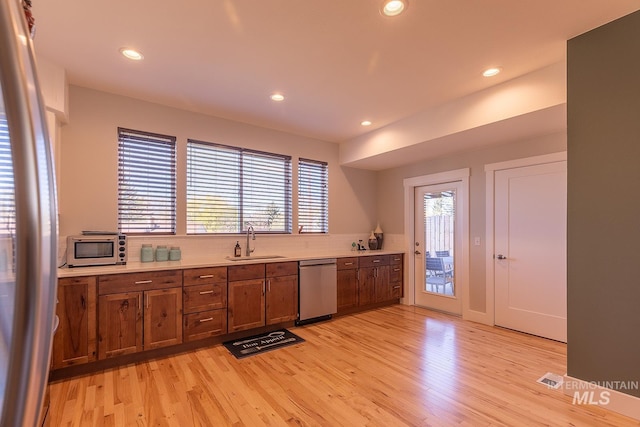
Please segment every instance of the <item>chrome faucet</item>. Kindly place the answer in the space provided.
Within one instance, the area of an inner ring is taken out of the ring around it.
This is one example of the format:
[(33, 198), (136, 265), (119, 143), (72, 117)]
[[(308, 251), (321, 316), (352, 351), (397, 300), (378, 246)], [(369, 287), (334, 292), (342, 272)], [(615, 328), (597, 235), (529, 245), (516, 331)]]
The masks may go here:
[(246, 255), (248, 258), (255, 249), (250, 249), (250, 241), (249, 239), (251, 233), (252, 237), (252, 241), (256, 239), (255, 232), (253, 227), (250, 223), (246, 223), (248, 227), (247, 226), (246, 246)]

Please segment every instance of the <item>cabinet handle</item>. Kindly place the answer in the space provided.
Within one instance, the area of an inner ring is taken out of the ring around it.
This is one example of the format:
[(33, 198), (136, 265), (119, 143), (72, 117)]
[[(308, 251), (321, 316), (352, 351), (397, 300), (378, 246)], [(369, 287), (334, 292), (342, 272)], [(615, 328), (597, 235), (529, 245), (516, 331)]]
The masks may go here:
[(396, 261), (400, 261), (402, 259), (400, 258), (395, 258), (392, 260)]
[(344, 265), (347, 266), (353, 265), (353, 262), (345, 262)]
[(401, 270), (399, 268), (395, 268), (394, 271), (395, 272), (397, 272)]
[(152, 280), (141, 280), (143, 281), (137, 281), (133, 283), (137, 285), (142, 284), (147, 284), (152, 283)]
[(374, 277), (377, 278), (378, 276), (378, 269), (379, 268), (375, 267), (374, 272)]
[(382, 261), (378, 259), (376, 259), (372, 261), (374, 262), (372, 263), (378, 263)]
[(398, 285), (399, 286), (394, 286), (393, 289), (397, 289), (401, 287)]
[(360, 279), (360, 271), (358, 268), (356, 276), (356, 280), (359, 281)]
[(263, 280), (262, 293), (263, 297), (265, 294), (265, 280)]
[(149, 307), (149, 294), (144, 293), (146, 294), (146, 301), (145, 308), (148, 309)]
[(210, 318), (201, 319), (200, 318), (199, 323), (203, 323), (208, 322), (213, 320), (213, 317), (208, 317)]
[(142, 297), (140, 294), (138, 297), (137, 295), (138, 307), (140, 313), (142, 311), (141, 298)]
[(199, 292), (200, 295), (211, 294), (213, 294), (214, 291), (212, 290), (208, 290), (210, 291), (203, 291)]
[(201, 279), (213, 278), (214, 277), (213, 274), (208, 274), (210, 275), (202, 275), (198, 277)]
[(271, 292), (271, 279), (269, 279), (267, 280), (268, 288), (268, 292)]

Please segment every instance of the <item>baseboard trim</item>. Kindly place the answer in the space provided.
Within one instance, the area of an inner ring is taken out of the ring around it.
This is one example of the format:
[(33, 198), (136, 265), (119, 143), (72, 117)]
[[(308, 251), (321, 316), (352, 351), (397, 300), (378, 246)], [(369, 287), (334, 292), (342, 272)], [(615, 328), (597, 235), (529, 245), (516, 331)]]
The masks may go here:
[(464, 311), (462, 316), (464, 320), (467, 320), (487, 325), (492, 326), (494, 325), (493, 320), (487, 313), (476, 311), (471, 309)]
[[(601, 407), (640, 421), (640, 398), (614, 390), (600, 386), (594, 382), (585, 381), (564, 375), (563, 386), (564, 394), (573, 398), (573, 404), (588, 404), (597, 405)], [(638, 387), (637, 381), (633, 386)]]

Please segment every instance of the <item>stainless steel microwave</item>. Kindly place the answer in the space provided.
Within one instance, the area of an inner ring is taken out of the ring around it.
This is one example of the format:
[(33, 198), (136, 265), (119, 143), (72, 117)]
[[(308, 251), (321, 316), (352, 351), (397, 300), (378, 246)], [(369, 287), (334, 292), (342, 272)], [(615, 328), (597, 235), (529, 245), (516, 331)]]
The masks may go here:
[(114, 265), (124, 265), (127, 261), (127, 240), (125, 235), (119, 234), (107, 234), (101, 235), (96, 234), (92, 235), (79, 235), (67, 237), (67, 263), (68, 267), (89, 266)]

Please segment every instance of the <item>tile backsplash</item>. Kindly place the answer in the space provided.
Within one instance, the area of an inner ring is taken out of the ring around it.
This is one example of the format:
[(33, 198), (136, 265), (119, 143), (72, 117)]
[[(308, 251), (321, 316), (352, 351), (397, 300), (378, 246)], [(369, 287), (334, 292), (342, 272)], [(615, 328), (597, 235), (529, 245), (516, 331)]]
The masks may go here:
[[(351, 251), (352, 243), (361, 240), (367, 246), (368, 234), (335, 234), (323, 235), (307, 234), (285, 235), (270, 235), (256, 234), (256, 240), (250, 240), (251, 248), (255, 250), (252, 255), (315, 256), (322, 256), (334, 254), (347, 254)], [(128, 262), (140, 262), (140, 252), (142, 244), (152, 244), (154, 249), (157, 245), (176, 246), (180, 247), (183, 259), (208, 257), (217, 258), (222, 258), (233, 255), (236, 242), (240, 243), (244, 255), (246, 240), (246, 235), (219, 236), (205, 236), (201, 235), (187, 236), (150, 235), (146, 236), (128, 236)], [(403, 251), (406, 247), (403, 234), (384, 234), (383, 249)], [(59, 265), (66, 263), (66, 236), (60, 236), (58, 246), (58, 255)]]

